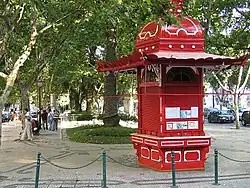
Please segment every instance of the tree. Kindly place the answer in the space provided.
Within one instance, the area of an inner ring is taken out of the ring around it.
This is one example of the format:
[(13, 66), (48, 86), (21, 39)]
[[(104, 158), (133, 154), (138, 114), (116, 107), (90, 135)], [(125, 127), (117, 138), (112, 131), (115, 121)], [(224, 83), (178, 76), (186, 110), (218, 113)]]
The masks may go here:
[[(1, 25), (4, 25), (6, 29), (3, 29), (3, 37), (0, 43), (1, 44), (0, 49), (1, 59), (6, 62), (5, 65), (9, 66), (9, 60), (11, 63), (14, 61), (14, 65), (12, 70), (7, 72), (9, 72), (9, 74), (2, 72), (0, 74), (6, 81), (5, 87), (4, 88), (1, 93), (0, 100), (0, 112), (2, 115), (2, 111), (4, 107), (4, 104), (10, 94), (16, 78), (20, 67), (23, 66), (23, 65), (28, 58), (31, 52), (34, 45), (35, 45), (38, 34), (36, 24), (36, 11), (34, 6), (30, 7), (31, 13), (30, 22), (31, 28), (30, 32), (31, 30), (30, 38), (27, 44), (23, 47), (23, 51), (20, 53), (18, 57), (15, 57), (16, 60), (14, 60), (14, 57), (9, 57), (6, 55), (7, 51), (7, 47), (11, 44), (10, 43), (9, 41), (12, 36), (13, 38), (13, 33), (16, 28), (17, 24), (19, 23), (22, 18), (23, 14), (23, 10), (25, 5), (19, 5), (17, 11), (16, 9), (12, 7), (14, 3), (10, 1), (7, 2), (3, 1), (2, 4), (3, 4), (5, 9), (1, 10), (3, 14), (4, 20), (2, 20)], [(14, 20), (9, 20), (11, 19), (10, 15), (13, 15), (11, 14), (15, 14), (19, 15), (17, 20), (17, 22), (15, 17)], [(2, 117), (1, 115), (0, 122), (0, 137), (2, 134)], [(42, 30), (41, 29), (40, 33), (44, 31)], [(5, 22), (5, 24), (2, 23)]]
[[(98, 43), (104, 50), (103, 51), (102, 56), (104, 60), (110, 62), (118, 58), (122, 55), (126, 55), (130, 52), (134, 50), (134, 43), (135, 39), (140, 27), (144, 24), (150, 21), (157, 20), (160, 16), (166, 22), (170, 23), (171, 17), (168, 13), (168, 9), (169, 3), (163, 0), (147, 0), (133, 1), (129, 0), (127, 1), (117, 0), (115, 1), (110, 0), (96, 4), (93, 3), (92, 15), (89, 20), (90, 23), (94, 23), (95, 29), (97, 35)], [(114, 72), (110, 72), (105, 75), (104, 98), (104, 103), (103, 116), (104, 126), (119, 126), (118, 107), (118, 97), (116, 97), (117, 91), (117, 86), (116, 82), (117, 78), (117, 74)]]
[(236, 129), (238, 129), (240, 128), (239, 115), (239, 98), (240, 96), (244, 91), (249, 78), (250, 71), (250, 67), (249, 64), (245, 70), (243, 66), (239, 66), (241, 67), (237, 69), (232, 71), (232, 75), (227, 79), (232, 79), (228, 82), (224, 82), (224, 85), (223, 83), (213, 71), (213, 75), (219, 84), (223, 89), (231, 94), (233, 94), (234, 106), (234, 108), (236, 116)]
[[(214, 75), (212, 74), (207, 74), (205, 80), (209, 85), (209, 87), (213, 89), (213, 92), (211, 93), (215, 93), (216, 98), (218, 101), (220, 106), (220, 110), (222, 110), (223, 106), (227, 105), (225, 103), (228, 98), (230, 93), (224, 90), (218, 82)], [(226, 86), (228, 83), (228, 74), (223, 72), (218, 72), (217, 75), (220, 78), (221, 82), (225, 83)]]
[[(5, 84), (3, 88), (1, 88), (0, 105), (1, 114), (4, 107), (4, 104), (11, 92), (20, 69), (25, 63), (28, 59), (37, 40), (37, 37), (53, 26), (57, 24), (69, 15), (64, 15), (64, 16), (55, 21), (49, 20), (44, 20), (43, 13), (45, 12), (39, 12), (39, 9), (37, 9), (36, 3), (32, 1), (18, 1), (10, 0), (6, 1), (1, 1), (1, 7), (0, 12), (2, 16), (0, 18), (0, 23), (1, 27), (0, 34), (0, 55), (1, 65), (4, 69), (4, 71), (0, 72), (0, 76), (5, 80)], [(0, 137), (2, 134), (2, 126), (1, 115), (0, 122)], [(30, 22), (30, 26), (26, 23)], [(21, 20), (26, 20), (25, 22)]]
[(28, 92), (34, 84), (40, 75), (41, 78), (42, 76), (42, 71), (48, 64), (53, 63), (54, 60), (57, 55), (58, 57), (62, 48), (62, 47), (69, 36), (70, 32), (69, 29), (62, 28), (59, 36), (58, 33), (54, 28), (42, 36), (40, 38), (37, 42), (35, 50), (30, 55), (29, 59), (26, 63), (26, 65), (21, 68), (16, 81), (17, 84), (21, 94), (21, 109), (29, 108), (29, 96)]
[[(218, 0), (214, 1), (191, 1), (187, 1), (188, 7), (187, 11), (192, 15), (202, 21), (200, 22), (206, 30), (206, 49), (208, 52), (232, 56), (238, 56), (245, 55), (249, 51), (250, 37), (250, 30), (249, 26), (250, 22), (250, 17), (249, 2), (246, 0), (232, 0), (222, 1)], [(234, 106), (236, 114), (236, 129), (240, 128), (239, 123), (238, 109), (239, 105), (238, 101), (239, 95), (243, 92), (249, 77), (249, 66), (246, 66), (246, 70), (242, 65), (236, 69), (232, 70), (227, 70), (221, 69), (224, 71), (217, 74), (213, 72), (214, 79), (210, 79), (211, 83), (215, 90), (217, 89), (219, 85), (227, 92), (233, 95), (234, 99)], [(215, 84), (214, 80), (218, 82)]]

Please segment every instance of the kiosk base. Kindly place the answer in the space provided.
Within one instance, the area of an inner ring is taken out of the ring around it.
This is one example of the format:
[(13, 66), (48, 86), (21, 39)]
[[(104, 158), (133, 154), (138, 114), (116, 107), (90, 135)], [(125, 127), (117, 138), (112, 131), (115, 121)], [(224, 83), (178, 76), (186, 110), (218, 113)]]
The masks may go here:
[(173, 151), (175, 154), (175, 166), (178, 171), (204, 170), (205, 168), (206, 155), (209, 151), (209, 147), (211, 144), (211, 137), (207, 136), (199, 136), (177, 137), (160, 137), (134, 133), (131, 136), (131, 140), (134, 145), (138, 159), (139, 164), (146, 167), (161, 171), (171, 171), (172, 167), (171, 162), (171, 152)]

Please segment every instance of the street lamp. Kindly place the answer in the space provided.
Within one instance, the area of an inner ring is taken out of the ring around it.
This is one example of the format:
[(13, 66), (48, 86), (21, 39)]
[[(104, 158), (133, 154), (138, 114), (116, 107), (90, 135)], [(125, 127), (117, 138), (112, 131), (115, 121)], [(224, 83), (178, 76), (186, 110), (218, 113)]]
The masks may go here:
[(43, 85), (43, 81), (41, 80), (37, 80), (37, 83), (36, 81), (39, 91), (38, 91), (39, 105), (39, 125), (41, 129), (41, 88)]

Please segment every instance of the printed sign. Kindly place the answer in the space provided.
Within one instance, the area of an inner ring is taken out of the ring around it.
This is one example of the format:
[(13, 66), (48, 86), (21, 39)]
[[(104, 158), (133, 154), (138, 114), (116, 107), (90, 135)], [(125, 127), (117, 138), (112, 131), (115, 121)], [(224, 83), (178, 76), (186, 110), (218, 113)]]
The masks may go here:
[(180, 107), (169, 107), (165, 108), (166, 115), (165, 113), (166, 120), (167, 119), (176, 118), (180, 118)]
[(181, 110), (180, 117), (183, 118), (191, 118), (191, 110)]
[(169, 130), (173, 130), (173, 123), (171, 122), (167, 122), (166, 125), (166, 129)]
[(181, 121), (183, 122), (167, 122), (166, 125), (166, 129), (169, 130), (177, 130), (188, 129), (188, 123), (185, 121)]
[(191, 117), (194, 118), (198, 118), (198, 107), (191, 107)]
[(198, 121), (188, 121), (188, 129), (198, 129)]

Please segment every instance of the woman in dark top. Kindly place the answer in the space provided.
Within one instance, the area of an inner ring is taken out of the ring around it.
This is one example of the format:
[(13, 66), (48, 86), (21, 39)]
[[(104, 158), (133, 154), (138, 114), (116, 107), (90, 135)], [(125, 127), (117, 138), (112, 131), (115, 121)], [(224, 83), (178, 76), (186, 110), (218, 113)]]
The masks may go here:
[(47, 120), (48, 116), (48, 112), (47, 114), (46, 110), (43, 110), (42, 114), (41, 115), (43, 129), (46, 130), (44, 129), (48, 130), (48, 118)]

